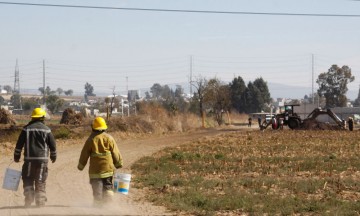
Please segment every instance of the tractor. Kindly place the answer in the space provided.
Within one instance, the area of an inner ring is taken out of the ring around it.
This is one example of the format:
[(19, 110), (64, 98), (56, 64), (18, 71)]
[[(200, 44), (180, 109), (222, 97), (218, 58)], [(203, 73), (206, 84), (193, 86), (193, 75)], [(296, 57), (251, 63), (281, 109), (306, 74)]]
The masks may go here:
[(280, 126), (280, 122), (283, 122), (283, 125), (286, 126), (286, 125), (291, 129), (298, 129), (302, 123), (302, 121), (300, 117), (294, 112), (294, 107), (297, 106), (301, 106), (297, 104), (292, 104), (290, 105), (285, 105), (284, 107), (284, 111), (280, 110), (280, 113), (275, 115), (271, 120), (272, 121), (266, 122), (264, 121), (261, 126), (261, 130), (267, 129), (266, 128), (271, 124), (273, 129), (278, 129)]

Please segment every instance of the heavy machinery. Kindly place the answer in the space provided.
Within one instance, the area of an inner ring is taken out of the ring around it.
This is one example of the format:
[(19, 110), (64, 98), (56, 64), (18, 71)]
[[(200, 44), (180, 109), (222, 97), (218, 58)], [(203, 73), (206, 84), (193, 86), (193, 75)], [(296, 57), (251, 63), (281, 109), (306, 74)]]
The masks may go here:
[[(272, 118), (270, 122), (263, 122), (261, 126), (261, 130), (265, 129), (271, 125), (273, 129), (278, 129), (283, 126), (287, 126), (291, 129), (301, 129), (308, 130), (315, 129), (313, 130), (319, 129), (326, 130), (324, 129), (337, 130), (346, 129), (346, 122), (338, 117), (334, 112), (330, 109), (323, 110), (319, 108), (314, 109), (307, 117), (307, 118), (302, 120), (299, 115), (294, 112), (294, 106), (300, 106), (298, 105), (284, 105), (285, 111), (281, 113), (276, 115)], [(329, 117), (334, 122), (329, 122)]]
[(269, 125), (270, 127), (271, 124), (273, 129), (277, 129), (283, 125), (283, 126), (287, 126), (291, 129), (295, 129), (299, 128), (302, 122), (301, 118), (294, 111), (294, 107), (297, 106), (301, 106), (297, 104), (290, 104), (292, 105), (287, 105), (283, 106), (284, 110), (280, 109), (280, 113), (275, 115), (271, 120), (272, 121), (265, 122), (265, 120), (262, 124), (260, 128), (261, 130), (266, 129)]
[[(308, 129), (328, 129), (337, 130), (346, 129), (346, 122), (340, 118), (330, 109), (323, 110), (318, 108), (316, 108), (310, 113), (306, 119), (304, 119), (301, 125), (301, 128)], [(324, 116), (327, 117), (327, 116), (331, 118), (333, 121), (333, 123), (327, 122), (322, 122), (317, 120)]]

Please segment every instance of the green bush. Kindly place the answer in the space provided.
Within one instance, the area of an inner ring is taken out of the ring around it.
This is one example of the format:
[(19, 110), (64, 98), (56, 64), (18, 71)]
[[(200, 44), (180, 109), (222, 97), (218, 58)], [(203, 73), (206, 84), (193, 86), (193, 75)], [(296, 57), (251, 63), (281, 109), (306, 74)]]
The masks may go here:
[(71, 138), (71, 130), (69, 128), (65, 127), (61, 126), (63, 127), (60, 127), (53, 132), (53, 134), (56, 140), (57, 139), (66, 139)]

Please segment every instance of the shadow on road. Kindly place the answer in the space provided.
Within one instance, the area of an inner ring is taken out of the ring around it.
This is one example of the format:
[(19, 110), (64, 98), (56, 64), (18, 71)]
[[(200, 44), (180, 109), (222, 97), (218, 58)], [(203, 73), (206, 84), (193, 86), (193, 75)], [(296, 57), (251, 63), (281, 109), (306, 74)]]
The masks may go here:
[(24, 209), (39, 208), (53, 207), (57, 207), (61, 208), (64, 207), (68, 207), (70, 206), (58, 205), (46, 205), (42, 207), (32, 206), (26, 208), (22, 205), (20, 206), (12, 206), (0, 207), (0, 210), (11, 209)]

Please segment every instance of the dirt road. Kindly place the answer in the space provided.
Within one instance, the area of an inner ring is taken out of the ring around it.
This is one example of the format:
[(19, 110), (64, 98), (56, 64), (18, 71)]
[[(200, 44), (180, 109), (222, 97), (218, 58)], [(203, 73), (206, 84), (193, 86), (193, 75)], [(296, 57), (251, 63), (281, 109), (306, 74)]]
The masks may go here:
[[(0, 216), (27, 215), (49, 216), (52, 215), (102, 215), (106, 216), (115, 215), (173, 215), (162, 207), (156, 206), (142, 200), (142, 191), (131, 187), (128, 195), (119, 194), (115, 194), (114, 203), (105, 208), (96, 208), (92, 207), (92, 193), (87, 172), (88, 166), (81, 172), (77, 170), (78, 157), (85, 139), (77, 140), (57, 140), (58, 152), (58, 160), (53, 164), (49, 162), (49, 177), (47, 181), (47, 193), (48, 201), (45, 207), (41, 208), (24, 208), (22, 184), (20, 182), (19, 191), (13, 192), (8, 190), (0, 189), (1, 193), (0, 202)], [(227, 129), (210, 129), (197, 131), (195, 132), (157, 137), (127, 140), (121, 140), (116, 134), (112, 133), (117, 142), (124, 159), (124, 167), (119, 171), (131, 174), (130, 165), (143, 156), (149, 155), (165, 147), (179, 145), (206, 136), (211, 136), (236, 130), (229, 128)], [(1, 183), (3, 182), (4, 172), (12, 160), (12, 154), (7, 154), (0, 157), (0, 175)], [(12, 163), (9, 167), (20, 170), (22, 163)]]

